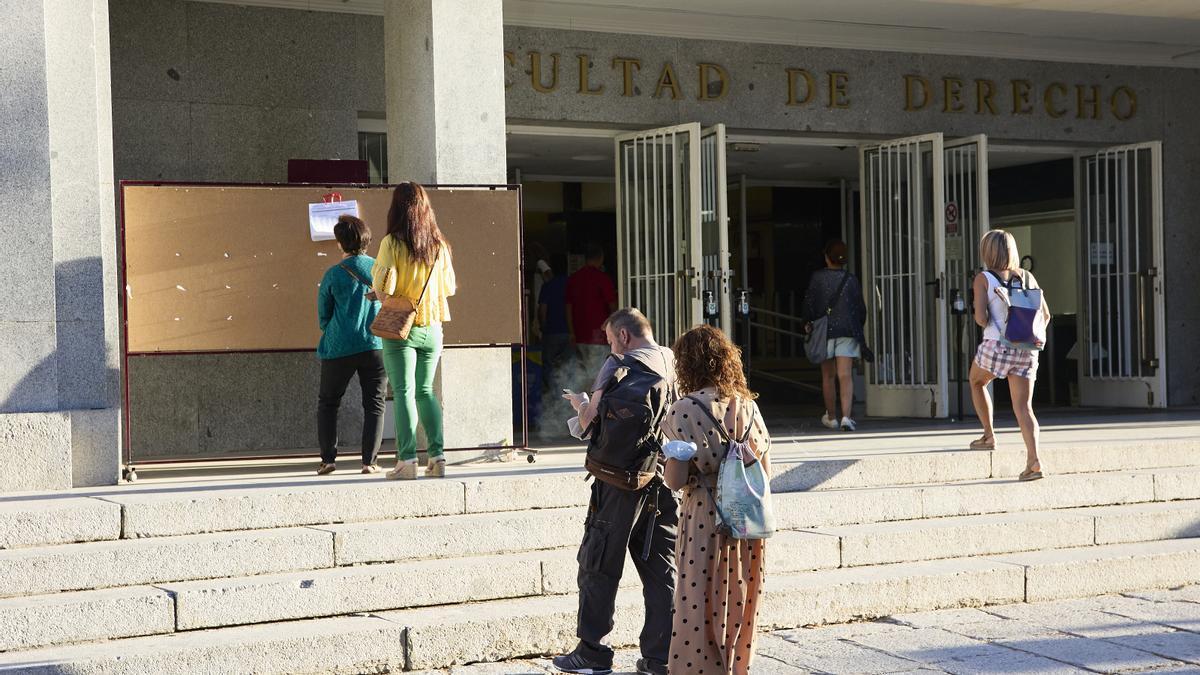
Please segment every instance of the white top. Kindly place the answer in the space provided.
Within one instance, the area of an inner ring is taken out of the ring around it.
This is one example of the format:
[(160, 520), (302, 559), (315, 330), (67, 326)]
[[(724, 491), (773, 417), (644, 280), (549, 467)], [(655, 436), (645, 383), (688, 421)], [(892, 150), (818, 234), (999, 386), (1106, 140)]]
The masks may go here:
[(1000, 341), (1001, 337), (1000, 329), (996, 325), (1002, 326), (1007, 322), (1008, 306), (1005, 302), (995, 291), (999, 288), (1005, 288), (991, 272), (982, 272), (987, 282), (987, 305), (988, 321), (983, 330), (983, 339)]

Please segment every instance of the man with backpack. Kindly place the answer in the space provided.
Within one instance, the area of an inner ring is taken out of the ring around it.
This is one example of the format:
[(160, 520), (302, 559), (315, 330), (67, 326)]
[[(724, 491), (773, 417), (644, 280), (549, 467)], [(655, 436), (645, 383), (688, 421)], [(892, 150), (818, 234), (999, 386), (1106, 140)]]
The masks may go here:
[(577, 557), (579, 597), (577, 635), (581, 640), (572, 652), (552, 660), (558, 671), (588, 675), (612, 673), (613, 650), (603, 642), (613, 629), (616, 596), (628, 549), (642, 582), (646, 619), (640, 637), (641, 659), (636, 663), (639, 674), (665, 675), (670, 646), (676, 569), (675, 560), (678, 503), (673, 492), (663, 484), (659, 456), (662, 442), (658, 424), (676, 397), (674, 354), (654, 341), (651, 324), (641, 312), (633, 308), (617, 310), (603, 324), (612, 353), (597, 374), (590, 399), (578, 394), (566, 394), (580, 414), (580, 426), (590, 432), (586, 466), (594, 478), (584, 534)]

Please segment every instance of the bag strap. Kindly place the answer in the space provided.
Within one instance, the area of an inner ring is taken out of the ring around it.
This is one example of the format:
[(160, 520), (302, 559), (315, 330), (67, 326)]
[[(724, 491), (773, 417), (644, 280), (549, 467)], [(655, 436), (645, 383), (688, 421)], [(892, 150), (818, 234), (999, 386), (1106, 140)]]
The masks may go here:
[(730, 443), (732, 440), (726, 431), (723, 422), (718, 420), (711, 412), (707, 403), (700, 399), (692, 395), (688, 395), (687, 398), (695, 402), (702, 411), (716, 427), (720, 436), (725, 443)]
[(343, 262), (338, 265), (343, 269), (353, 278), (357, 281), (369, 287), (372, 285), (366, 282), (360, 277), (344, 262)]
[(835, 304), (840, 297), (849, 278), (849, 274), (848, 270), (843, 270), (843, 274), (841, 282), (837, 288), (837, 289), (827, 304), (826, 315), (830, 315)]
[[(698, 405), (702, 411), (716, 427), (723, 441), (727, 443), (734, 442), (727, 432), (723, 421), (719, 421), (711, 412), (708, 405), (700, 399), (692, 395), (686, 396)], [(754, 414), (752, 412), (750, 421), (737, 442), (746, 443), (750, 436), (753, 429)], [(740, 399), (735, 397), (731, 402), (728, 409), (734, 411), (734, 416), (733, 420), (735, 428), (739, 417), (737, 410)], [(757, 406), (752, 401), (751, 406)]]
[(425, 295), (433, 274), (435, 273), (437, 264), (440, 259), (440, 255), (442, 251), (440, 245), (433, 264), (430, 266), (430, 270), (420, 295), (416, 303), (414, 303), (414, 307), (419, 307)]

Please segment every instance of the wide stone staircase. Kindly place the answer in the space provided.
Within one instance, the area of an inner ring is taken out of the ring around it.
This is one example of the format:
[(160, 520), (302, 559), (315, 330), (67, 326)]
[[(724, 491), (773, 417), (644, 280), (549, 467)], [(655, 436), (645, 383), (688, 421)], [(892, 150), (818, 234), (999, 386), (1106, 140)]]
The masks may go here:
[[(399, 483), (368, 476), (295, 477), (251, 482), (153, 483), (53, 494), (0, 496), (0, 672), (65, 673), (372, 673), (430, 669), (568, 650), (574, 643), (576, 553), (588, 492), (581, 471), (536, 465), (487, 474)], [(1019, 483), (1012, 478), (1024, 467), (1022, 451), (881, 451), (855, 456), (782, 459), (775, 464), (775, 505), (782, 532), (768, 543), (768, 579), (759, 622), (773, 628), (835, 623), (924, 610), (1086, 596), (1200, 582), (1200, 437), (1182, 436), (1102, 444), (1055, 445), (1042, 454), (1054, 474), (1039, 482)], [(640, 625), (638, 577), (627, 567), (613, 642), (634, 645)]]

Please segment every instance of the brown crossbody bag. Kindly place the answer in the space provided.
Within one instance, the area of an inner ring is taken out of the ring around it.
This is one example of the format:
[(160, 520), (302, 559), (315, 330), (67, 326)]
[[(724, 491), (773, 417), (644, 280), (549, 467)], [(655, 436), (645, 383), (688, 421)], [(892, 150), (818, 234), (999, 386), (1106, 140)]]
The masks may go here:
[(439, 248), (420, 296), (415, 304), (406, 297), (395, 295), (386, 295), (382, 300), (382, 305), (370, 328), (374, 335), (384, 339), (407, 340), (415, 321), (417, 308), (423, 300), (440, 257), (441, 249)]

